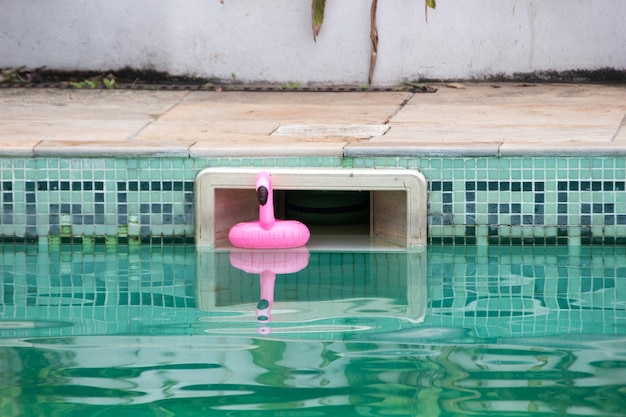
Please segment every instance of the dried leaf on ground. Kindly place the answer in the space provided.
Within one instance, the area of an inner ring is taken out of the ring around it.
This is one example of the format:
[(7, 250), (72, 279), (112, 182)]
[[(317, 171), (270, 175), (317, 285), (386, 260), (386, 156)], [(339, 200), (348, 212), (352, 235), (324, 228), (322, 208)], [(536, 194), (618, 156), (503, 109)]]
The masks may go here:
[(412, 82), (406, 81), (405, 80), (404, 85), (410, 87), (412, 92), (419, 93), (433, 93), (437, 92), (437, 88), (435, 87), (430, 86), (430, 85), (418, 82)]

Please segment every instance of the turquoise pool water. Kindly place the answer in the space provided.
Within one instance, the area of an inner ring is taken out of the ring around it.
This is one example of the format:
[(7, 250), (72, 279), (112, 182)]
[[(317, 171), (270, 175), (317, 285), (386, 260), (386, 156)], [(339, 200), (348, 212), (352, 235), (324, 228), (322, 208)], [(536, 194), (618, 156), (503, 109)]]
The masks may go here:
[(432, 246), (422, 252), (347, 252), (297, 251), (276, 253), (204, 252), (189, 246), (71, 246), (49, 247), (0, 245), (0, 415), (4, 416), (561, 416), (626, 416), (626, 246)]

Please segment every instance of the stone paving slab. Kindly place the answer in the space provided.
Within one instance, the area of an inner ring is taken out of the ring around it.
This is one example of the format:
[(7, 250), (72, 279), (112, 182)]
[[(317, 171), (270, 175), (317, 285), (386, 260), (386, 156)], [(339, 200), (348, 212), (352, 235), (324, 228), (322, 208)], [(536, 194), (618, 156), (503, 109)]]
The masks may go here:
[[(377, 140), (396, 142), (400, 140), (416, 142), (423, 141), (473, 141), (518, 142), (609, 141), (615, 134), (626, 113), (626, 89), (602, 86), (548, 85), (538, 85), (534, 87), (518, 87), (512, 85), (496, 88), (486, 85), (473, 85), (461, 90), (443, 89), (433, 95), (415, 96), (390, 123), (390, 132)], [(428, 128), (420, 129), (424, 124)]]
[[(150, 127), (156, 131), (169, 129), (168, 124), (183, 127), (188, 130), (188, 134), (204, 136), (210, 139), (217, 133), (241, 132), (262, 135), (269, 135), (282, 124), (348, 124), (385, 123), (407, 97), (408, 93), (303, 93), (281, 92), (252, 93), (234, 92), (191, 92), (185, 99), (161, 117)], [(149, 136), (149, 132), (143, 132), (143, 136)]]
[[(487, 84), (467, 84), (465, 89), (449, 88), (439, 84), (435, 94), (422, 94), (405, 91), (383, 92), (245, 92), (98, 90), (0, 88), (0, 156), (120, 156), (124, 155), (214, 157), (243, 156), (278, 156), (454, 155), (463, 156), (490, 155), (537, 155), (626, 154), (626, 84), (612, 85), (539, 84), (533, 85), (499, 83), (495, 86)], [(385, 133), (372, 136), (376, 129), (349, 127), (388, 125)], [(289, 125), (299, 125), (300, 129), (289, 129)]]
[(3, 89), (0, 92), (0, 121), (2, 128), (0, 140), (10, 139), (27, 139), (76, 141), (100, 139), (126, 141), (142, 128), (160, 117), (181, 100), (186, 92), (163, 92), (108, 90)]

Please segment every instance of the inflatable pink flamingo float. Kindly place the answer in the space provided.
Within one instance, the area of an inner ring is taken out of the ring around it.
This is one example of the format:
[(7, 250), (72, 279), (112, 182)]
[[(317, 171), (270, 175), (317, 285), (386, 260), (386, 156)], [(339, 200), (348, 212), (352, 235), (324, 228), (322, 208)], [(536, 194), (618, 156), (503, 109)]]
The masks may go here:
[[(232, 266), (251, 274), (259, 274), (261, 291), (255, 314), (258, 322), (262, 324), (267, 324), (272, 321), (271, 310), (274, 303), (274, 287), (277, 274), (290, 274), (295, 273), (307, 267), (310, 255), (306, 248), (301, 247), (280, 251), (257, 251), (233, 250), (230, 254), (230, 262)], [(258, 333), (265, 334), (271, 333), (271, 329), (265, 326), (258, 329)]]
[(259, 221), (238, 223), (230, 229), (228, 237), (232, 245), (239, 248), (260, 249), (272, 249), (293, 248), (303, 246), (307, 243), (310, 237), (310, 232), (306, 225), (298, 221), (292, 220), (276, 220), (274, 214), (273, 193), (271, 177), (268, 172), (260, 172), (256, 178), (256, 191), (259, 204)]

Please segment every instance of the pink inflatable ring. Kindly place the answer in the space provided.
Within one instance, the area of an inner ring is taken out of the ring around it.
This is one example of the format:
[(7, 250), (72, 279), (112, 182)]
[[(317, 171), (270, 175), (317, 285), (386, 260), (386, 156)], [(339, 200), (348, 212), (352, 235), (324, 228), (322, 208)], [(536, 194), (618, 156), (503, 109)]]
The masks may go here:
[(228, 237), (232, 245), (239, 248), (262, 249), (273, 249), (290, 248), (304, 246), (310, 238), (310, 232), (306, 225), (298, 221), (292, 220), (276, 220), (274, 215), (273, 192), (271, 178), (267, 172), (260, 172), (256, 178), (256, 191), (259, 204), (259, 221), (238, 223), (230, 229)]

